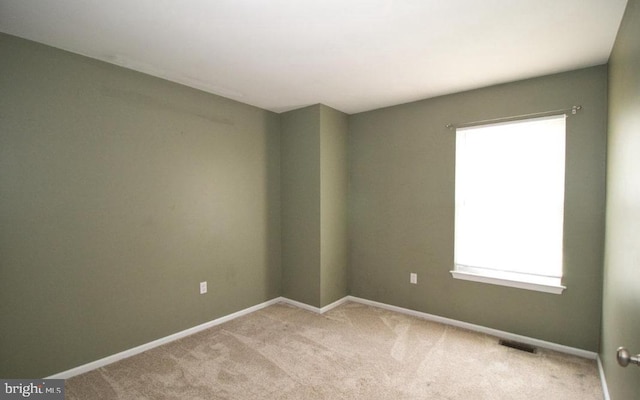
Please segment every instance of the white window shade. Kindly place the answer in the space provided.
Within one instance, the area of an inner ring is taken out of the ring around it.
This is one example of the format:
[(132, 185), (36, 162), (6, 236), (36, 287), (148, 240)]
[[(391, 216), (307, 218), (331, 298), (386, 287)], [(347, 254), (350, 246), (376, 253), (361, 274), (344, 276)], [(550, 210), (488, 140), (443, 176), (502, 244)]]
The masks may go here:
[(560, 287), (562, 272), (562, 257), (565, 163), (565, 115), (456, 129), (455, 233), (455, 272), (513, 281), (519, 281)]

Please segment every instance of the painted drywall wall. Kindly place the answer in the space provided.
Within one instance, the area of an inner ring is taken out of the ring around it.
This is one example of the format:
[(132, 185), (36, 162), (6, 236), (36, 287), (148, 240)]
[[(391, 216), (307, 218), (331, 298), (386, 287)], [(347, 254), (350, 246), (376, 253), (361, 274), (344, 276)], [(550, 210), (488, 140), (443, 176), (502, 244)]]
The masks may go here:
[[(279, 115), (172, 83), (0, 33), (0, 293), (0, 377), (31, 378), (53, 374), (113, 354), (279, 296), (281, 292), (280, 268)], [(208, 281), (208, 294), (198, 295), (199, 281)]]
[(319, 104), (281, 114), (282, 134), (281, 142), (282, 243), (282, 284), (284, 296), (315, 307), (322, 307), (347, 295), (347, 239), (346, 234), (347, 182), (346, 140), (348, 125), (347, 115), (324, 105)]
[(347, 192), (348, 188), (347, 171), (347, 149), (348, 115), (327, 106), (321, 105), (320, 110), (321, 182), (321, 285), (321, 308), (348, 295), (347, 284)]
[(321, 204), (320, 193), (320, 106), (311, 106), (281, 114), (281, 169), (282, 227), (282, 290), (285, 297), (316, 307), (320, 307), (320, 223)]
[[(599, 346), (605, 190), (606, 115), (606, 66), (599, 66), (586, 69), (486, 88), (354, 115), (350, 116), (348, 145), (349, 169), (349, 288), (352, 295), (596, 352)], [(444, 125), (568, 108), (574, 105), (583, 105), (583, 111), (567, 120), (566, 197), (564, 251), (564, 283), (568, 288), (562, 295), (558, 295), (452, 279), (454, 234), (454, 180), (455, 134)], [(410, 272), (418, 273), (418, 285), (409, 284)]]
[[(0, 220), (5, 228), (0, 233), (0, 309), (3, 320), (0, 331), (0, 377), (44, 376), (94, 360), (280, 295), (321, 307), (347, 294), (345, 272), (349, 261), (350, 294), (594, 351), (598, 340), (600, 293), (602, 250), (606, 68), (598, 67), (453, 95), (360, 114), (349, 117), (322, 104), (278, 115), (171, 83), (5, 35), (0, 36)], [(453, 280), (450, 276), (453, 244), (453, 135), (442, 127), (446, 124), (567, 107), (577, 103), (586, 108), (569, 122), (567, 235), (565, 281), (569, 289), (559, 296)], [(343, 219), (347, 169), (351, 180), (349, 207), (351, 227), (348, 238)], [(209, 281), (209, 295), (196, 295), (198, 281)], [(409, 272), (419, 273), (419, 285), (409, 285)], [(349, 125), (348, 152), (343, 146)]]
[(606, 229), (602, 339), (600, 353), (611, 398), (617, 400), (638, 398), (640, 391), (640, 368), (632, 365), (624, 369), (617, 365), (615, 356), (618, 346), (625, 346), (634, 354), (640, 353), (640, 163), (640, 43), (640, 0), (629, 0), (628, 5), (614, 47), (609, 65), (609, 109)]

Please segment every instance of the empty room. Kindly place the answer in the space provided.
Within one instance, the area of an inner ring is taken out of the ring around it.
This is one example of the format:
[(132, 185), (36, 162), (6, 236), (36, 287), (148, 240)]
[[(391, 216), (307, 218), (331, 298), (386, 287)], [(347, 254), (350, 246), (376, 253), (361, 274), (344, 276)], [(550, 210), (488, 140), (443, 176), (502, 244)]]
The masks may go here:
[(640, 392), (640, 39), (640, 0), (421, 0), (298, 0), (211, 0), (158, 1), (0, 0), (0, 398), (104, 399), (637, 399)]

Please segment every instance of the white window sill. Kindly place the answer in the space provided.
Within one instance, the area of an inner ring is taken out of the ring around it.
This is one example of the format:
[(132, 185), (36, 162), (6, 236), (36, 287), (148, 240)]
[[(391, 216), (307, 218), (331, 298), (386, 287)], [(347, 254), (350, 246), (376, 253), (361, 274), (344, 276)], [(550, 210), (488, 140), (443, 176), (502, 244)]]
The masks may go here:
[(535, 276), (510, 272), (496, 271), (466, 267), (459, 267), (450, 272), (454, 278), (464, 280), (504, 286), (536, 291), (555, 294), (561, 294), (566, 287), (561, 284), (561, 278), (555, 278)]

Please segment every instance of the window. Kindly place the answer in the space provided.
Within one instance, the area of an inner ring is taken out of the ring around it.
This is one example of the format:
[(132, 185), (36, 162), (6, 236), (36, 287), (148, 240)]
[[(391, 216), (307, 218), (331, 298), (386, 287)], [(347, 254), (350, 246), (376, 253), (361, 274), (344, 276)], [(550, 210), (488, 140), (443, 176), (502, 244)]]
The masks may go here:
[(559, 294), (565, 287), (561, 285), (562, 272), (565, 163), (565, 115), (561, 115), (456, 129), (455, 202), (455, 267), (452, 273), (455, 278), (502, 285)]

